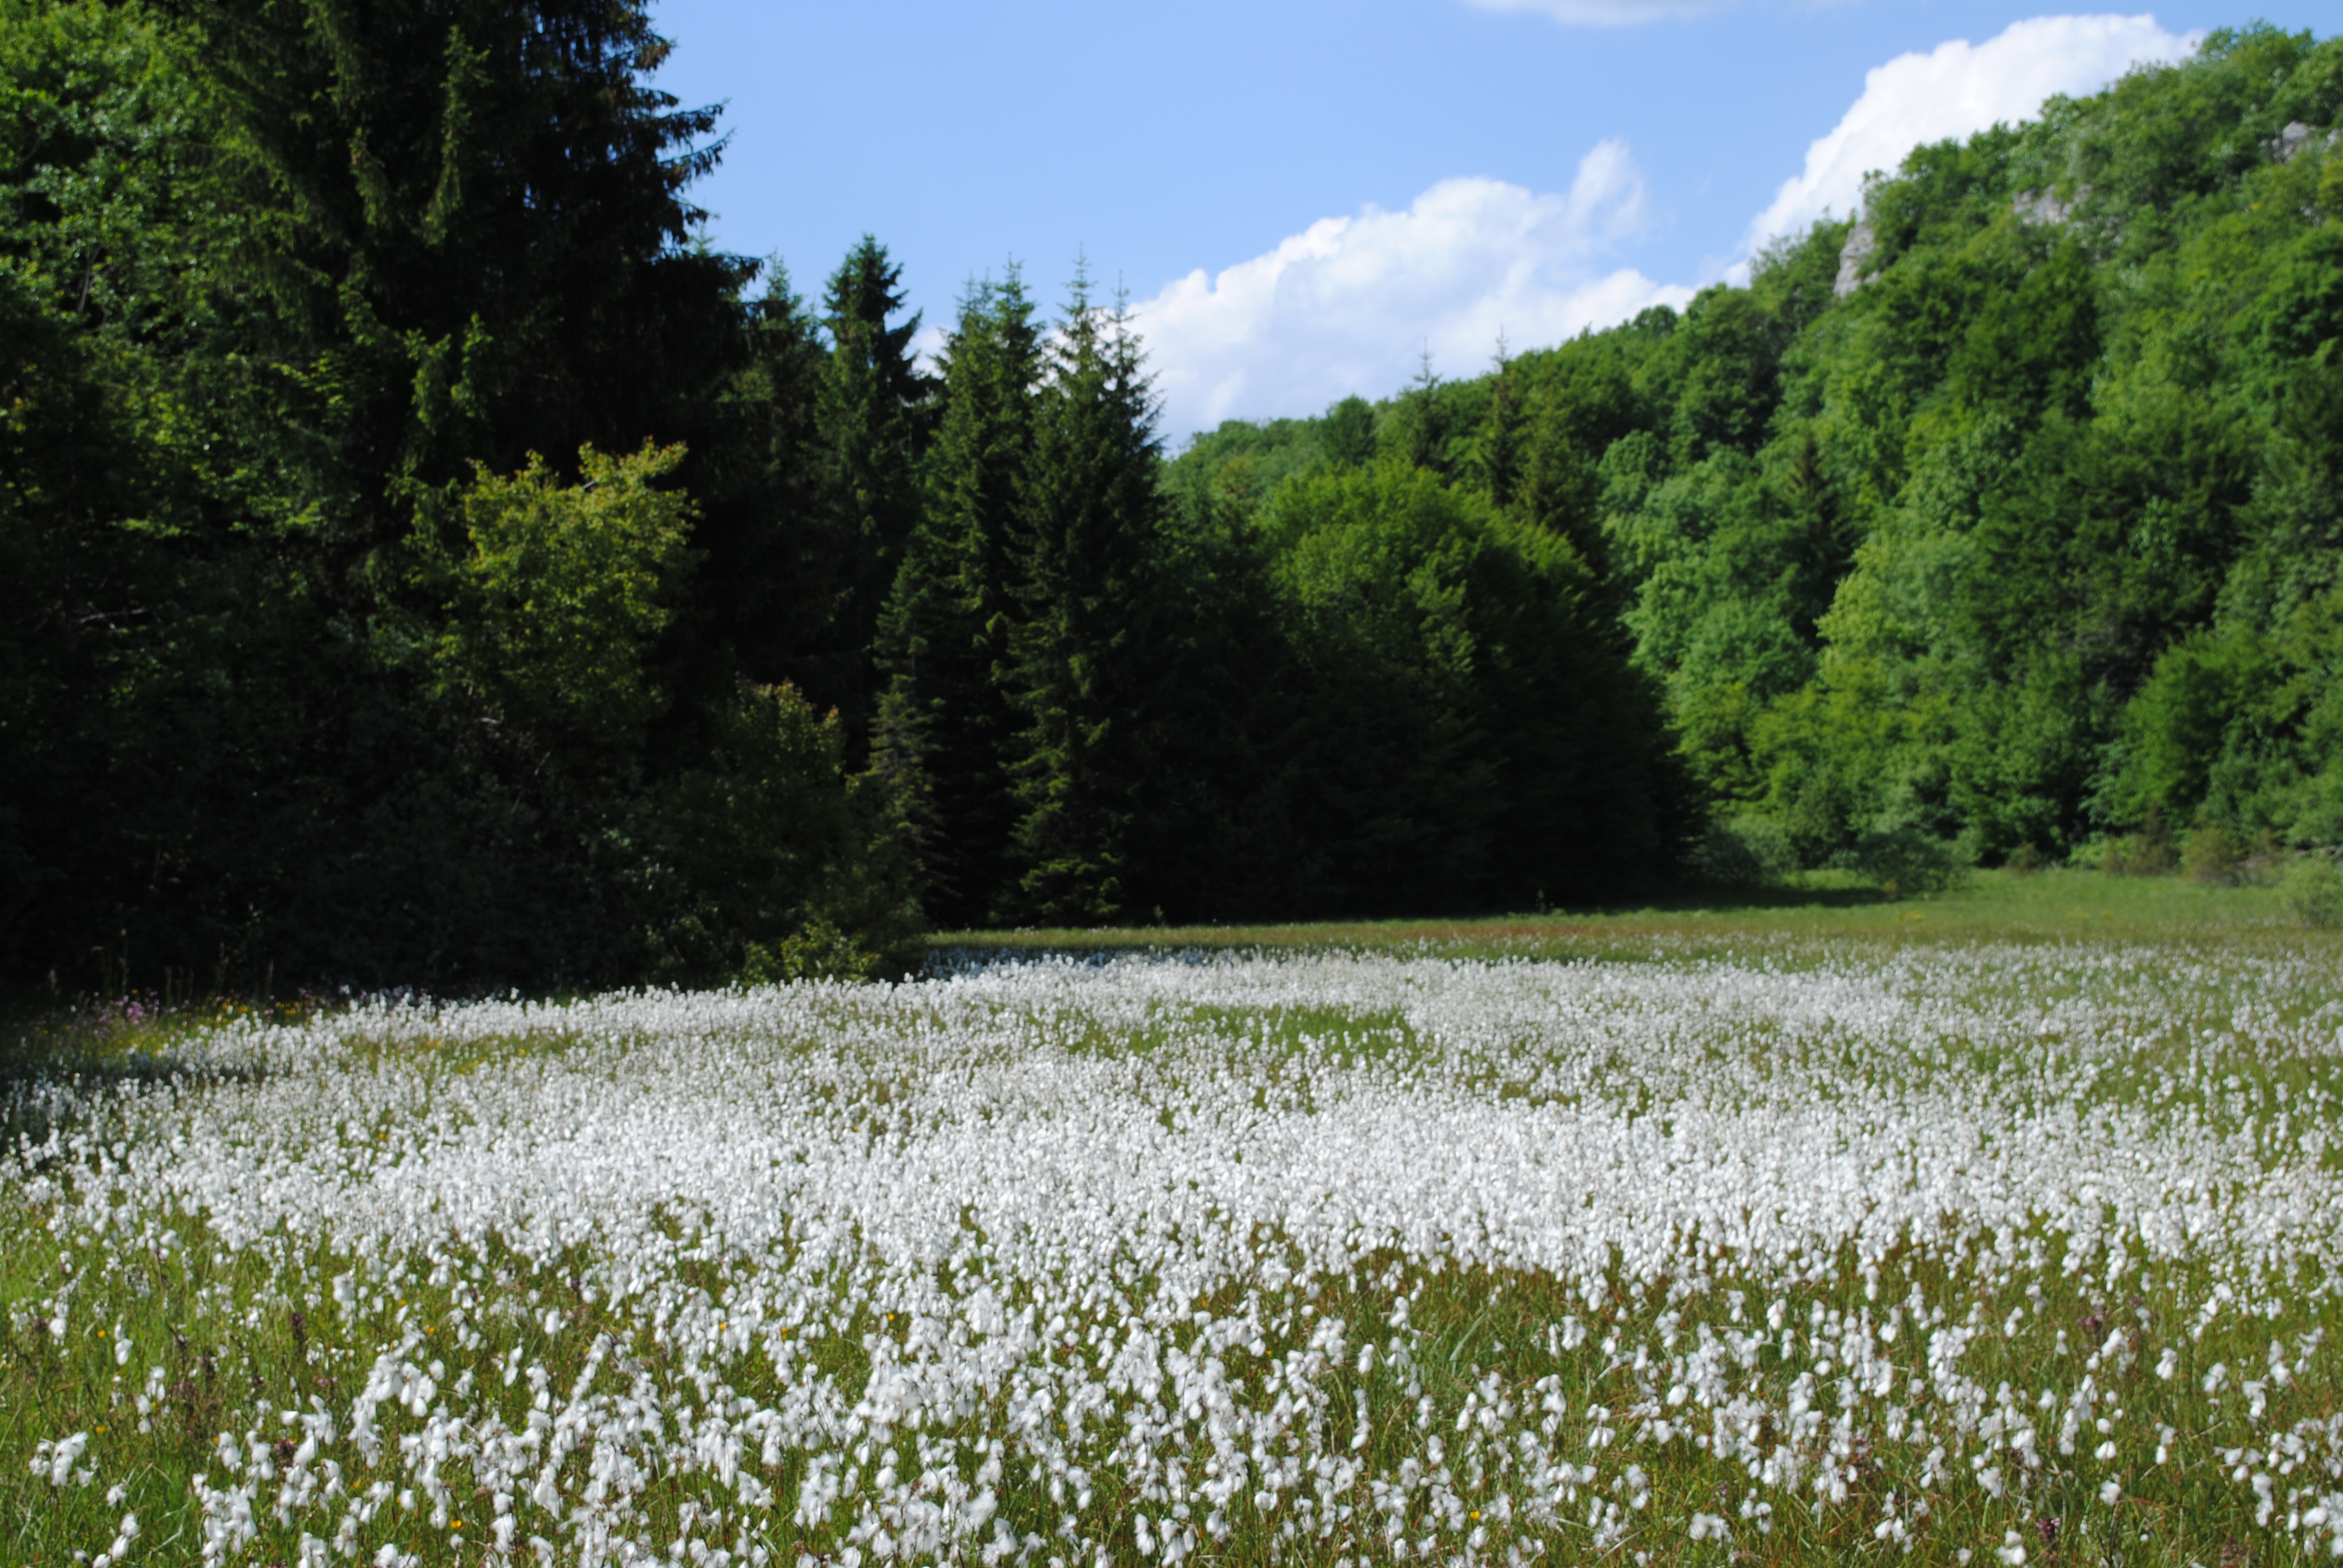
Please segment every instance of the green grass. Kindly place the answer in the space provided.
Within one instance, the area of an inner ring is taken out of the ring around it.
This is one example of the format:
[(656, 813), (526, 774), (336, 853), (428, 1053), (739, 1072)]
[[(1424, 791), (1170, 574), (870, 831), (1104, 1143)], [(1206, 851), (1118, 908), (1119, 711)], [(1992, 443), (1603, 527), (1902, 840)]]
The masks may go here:
[(2062, 869), (2026, 874), (1993, 870), (1974, 873), (1953, 891), (1895, 899), (1837, 873), (1809, 873), (1792, 885), (1774, 889), (1684, 893), (1641, 902), (1503, 915), (1289, 924), (1038, 929), (937, 933), (931, 945), (943, 950), (1146, 950), (1324, 947), (1365, 950), (1428, 946), (1460, 956), (1648, 957), (1650, 939), (1668, 939), (1674, 952), (1738, 950), (1753, 940), (1855, 939), (1892, 941), (2236, 940), (2307, 944), (2323, 950), (2343, 950), (2343, 932), (2312, 930), (2291, 918), (2274, 886), (2205, 886), (2177, 878), (2110, 876), (2095, 871)]

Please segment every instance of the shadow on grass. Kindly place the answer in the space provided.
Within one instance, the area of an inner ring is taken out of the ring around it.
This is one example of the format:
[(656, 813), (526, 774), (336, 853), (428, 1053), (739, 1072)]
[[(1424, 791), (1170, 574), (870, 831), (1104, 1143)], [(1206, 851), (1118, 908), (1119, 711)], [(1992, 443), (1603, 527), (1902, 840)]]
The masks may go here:
[(1868, 887), (1774, 885), (1760, 887), (1681, 889), (1606, 902), (1559, 906), (1532, 913), (1488, 910), (1331, 920), (1074, 928), (987, 929), (930, 933), (930, 943), (938, 950), (1020, 947), (1073, 953), (1121, 949), (1358, 941), (1375, 943), (1469, 937), (1487, 939), (1513, 934), (1565, 934), (1577, 928), (1681, 916), (1732, 917), (1864, 910), (1899, 902), (1896, 896)]
[(125, 1087), (248, 1080), (254, 1073), (249, 1067), (231, 1066), (176, 1049), (215, 1014), (199, 1003), (166, 1008), (139, 998), (60, 1006), (45, 990), (0, 992), (0, 1145), (17, 1146), (25, 1138), (39, 1143)]

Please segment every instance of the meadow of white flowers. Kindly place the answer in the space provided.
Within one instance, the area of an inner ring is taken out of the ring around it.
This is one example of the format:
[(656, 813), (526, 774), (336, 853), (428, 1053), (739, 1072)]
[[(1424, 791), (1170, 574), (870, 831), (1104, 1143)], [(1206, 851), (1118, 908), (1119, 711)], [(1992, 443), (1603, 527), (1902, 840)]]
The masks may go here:
[(1527, 1563), (2266, 1561), (2343, 1556), (2343, 1385), (2333, 1371), (2343, 1180), (2334, 1150), (2343, 989), (2331, 958), (2113, 946), (1827, 950), (1783, 944), (1722, 958), (1568, 962), (1317, 954), (971, 961), (920, 984), (618, 995), (567, 1005), (377, 1003), (287, 1025), (223, 1023), (147, 1071), (19, 1091), (20, 1141), (1, 1160), (1, 1493), (21, 1522), (0, 1563)]

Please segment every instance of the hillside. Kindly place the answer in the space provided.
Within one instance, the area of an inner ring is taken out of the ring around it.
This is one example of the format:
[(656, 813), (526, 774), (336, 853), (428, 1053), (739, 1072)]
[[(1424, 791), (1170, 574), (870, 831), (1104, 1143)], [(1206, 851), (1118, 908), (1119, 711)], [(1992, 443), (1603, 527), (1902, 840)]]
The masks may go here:
[(1196, 440), (1171, 467), (1174, 489), (1267, 508), (1290, 472), (1375, 457), (1417, 462), (1569, 538), (1602, 571), (1636, 666), (1664, 683), (1680, 754), (1712, 811), (1765, 819), (1813, 865), (1875, 833), (1912, 829), (1996, 861), (2018, 852), (2086, 857), (2120, 835), (2215, 825), (2236, 839), (2325, 847), (2343, 839), (2343, 606), (2337, 572), (2343, 524), (2343, 44), (2256, 28), (2217, 35), (2186, 65), (2137, 72), (2096, 98), (2052, 101), (2038, 120), (1919, 150), (1870, 189), (1860, 222), (1825, 225), (1758, 257), (1750, 281), (1446, 384), (1427, 380), (1378, 405), (1342, 404), (1322, 419), (1224, 427)]

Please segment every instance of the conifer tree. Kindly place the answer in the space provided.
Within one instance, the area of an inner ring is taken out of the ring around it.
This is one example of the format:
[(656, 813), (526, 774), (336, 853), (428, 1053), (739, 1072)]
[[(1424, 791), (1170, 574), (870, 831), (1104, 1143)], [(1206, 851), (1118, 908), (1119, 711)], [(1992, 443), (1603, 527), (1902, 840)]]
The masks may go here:
[(1489, 499), (1501, 509), (1510, 505), (1522, 475), (1523, 415), (1521, 380), (1501, 332), (1495, 353), (1488, 407), (1473, 446), (1473, 466)]
[(761, 687), (804, 679), (806, 657), (824, 646), (841, 582), (841, 566), (819, 508), (816, 406), (828, 358), (814, 314), (791, 289), (789, 273), (777, 259), (766, 263), (764, 293), (743, 306), (745, 359), (724, 390), (722, 438), (704, 447), (694, 497), (710, 502), (694, 535), (702, 613), (685, 629), (697, 642), (691, 663), (723, 690), (737, 678)]
[[(761, 307), (742, 301), (756, 266), (709, 248), (686, 188), (715, 162), (714, 112), (685, 109), (650, 83), (667, 50), (642, 0), (178, 0), (158, 6), (42, 3), (0, 23), (0, 254), (72, 260), (73, 292), (25, 322), (0, 297), (0, 373), (45, 456), (25, 471), (105, 552), (76, 557), (51, 521), (29, 559), (0, 517), (0, 557), (41, 592), (39, 682), (21, 694), (0, 645), (0, 722), (39, 722), (42, 791), (10, 789), (23, 769), (0, 762), (0, 951), (21, 931), (16, 965), (88, 964), (94, 931), (137, 953), (137, 984), (161, 966), (374, 983), (568, 983), (719, 975), (803, 920), (900, 924), (893, 878), (829, 750), (746, 743), (831, 608), (800, 591), (821, 547), (809, 407), (822, 349), (782, 281)], [(620, 541), (610, 479), (576, 487), (580, 451), (639, 452), (648, 439), (675, 456), (618, 510), (660, 518), (645, 570), (608, 571), (568, 547)], [(789, 861), (790, 899), (742, 901), (729, 848), (745, 841)], [(26, 343), (85, 382), (85, 410), (17, 369)], [(791, 791), (858, 813), (851, 831), (825, 836)], [(68, 334), (62, 358), (24, 331), (46, 320)], [(46, 437), (49, 412), (72, 409), (73, 447)], [(45, 477), (63, 451), (75, 485), (59, 491)]]
[(1021, 613), (1005, 670), (1009, 699), (1021, 721), (1011, 764), (1021, 814), (1013, 839), (1020, 876), (1002, 912), (1032, 922), (1091, 924), (1112, 918), (1125, 906), (1129, 829), (1147, 766), (1144, 736), (1153, 649), (1149, 613), (1166, 507), (1157, 479), (1156, 406), (1139, 344), (1124, 309), (1098, 307), (1079, 271), (1051, 357), (1051, 377), (1040, 401), (1032, 467), (1025, 493), (1019, 567)]
[(871, 655), (881, 614), (920, 514), (919, 466), (932, 413), (932, 387), (918, 368), (911, 345), (921, 325), (919, 314), (890, 327), (904, 303), (900, 268), (874, 237), (865, 235), (830, 278), (823, 305), (830, 351), (819, 385), (815, 412), (818, 479), (827, 546), (837, 564), (831, 626), (808, 678), (819, 699), (837, 706), (846, 719), (849, 759), (857, 767), (867, 753), (868, 729), (877, 697)]
[(1612, 582), (1608, 544), (1604, 536), (1599, 517), (1600, 475), (1571, 432), (1567, 408), (1549, 386), (1529, 395), (1519, 415), (1515, 477), (1504, 502), (1507, 510), (1518, 519), (1568, 540), (1588, 569), (1595, 585), (1594, 591), (1606, 617), (1616, 618), (1616, 586)]
[[(256, 367), (246, 438), (263, 448), (281, 492), (274, 505), (306, 531), (322, 520), (330, 548), (361, 557), (405, 538), (417, 492), (458, 482), (477, 460), (502, 472), (591, 443), (609, 450), (699, 439), (708, 390), (739, 358), (737, 292), (756, 268), (690, 243), (705, 216), (681, 193), (717, 162), (716, 110), (683, 108), (648, 80), (668, 52), (641, 0), (445, 0), (388, 8), (338, 0), (185, 0), (189, 48), (221, 110), (210, 198), (244, 214), (244, 240), (222, 292), (238, 298), (241, 361)], [(337, 586), (379, 579), (339, 570)]]
[(1002, 892), (1007, 848), (1018, 812), (1003, 765), (1016, 724), (999, 676), (1021, 606), (1014, 594), (1021, 507), (1032, 457), (1041, 359), (1041, 333), (1019, 270), (1012, 265), (1002, 280), (972, 286), (942, 359), (942, 415), (926, 467), (926, 512), (910, 539), (880, 637), (888, 683), (874, 736), (874, 764), (894, 782), (920, 860), (928, 913), (947, 928), (980, 923)]
[(1403, 454), (1408, 466), (1445, 475), (1447, 431), (1437, 396), (1443, 384), (1434, 369), (1428, 344), (1420, 354), (1419, 370), (1403, 397), (1400, 432)]

